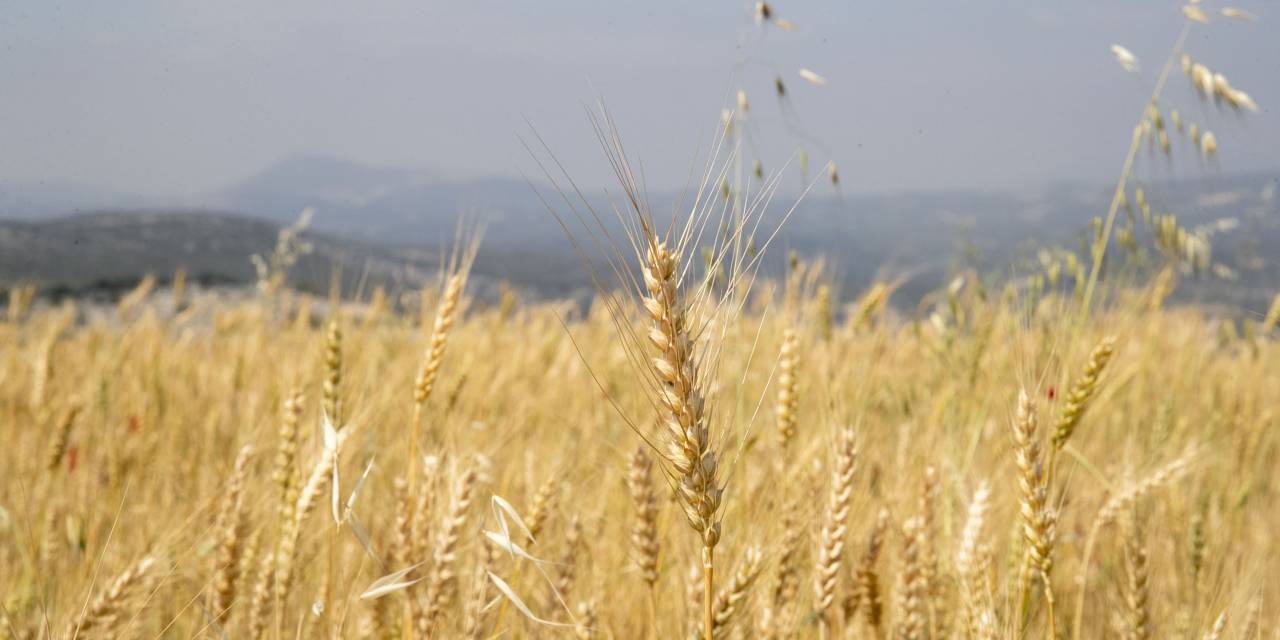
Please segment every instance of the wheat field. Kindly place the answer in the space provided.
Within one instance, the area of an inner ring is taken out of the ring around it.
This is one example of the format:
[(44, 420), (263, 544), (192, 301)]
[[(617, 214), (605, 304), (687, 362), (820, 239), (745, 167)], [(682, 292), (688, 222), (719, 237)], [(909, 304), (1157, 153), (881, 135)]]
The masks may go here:
[[(749, 101), (740, 90), (715, 146), (734, 150), (711, 159), (692, 206), (667, 220), (649, 210), (607, 114), (593, 122), (622, 188), (613, 227), (574, 208), (572, 180), (559, 181), (566, 206), (556, 210), (597, 286), (593, 301), (523, 301), (509, 289), (498, 300), (478, 295), (470, 278), (480, 236), (464, 232), (433, 286), (325, 299), (290, 288), (288, 274), (304, 244), (306, 220), (283, 230), (273, 256), (254, 258), (260, 286), (251, 292), (204, 290), (150, 277), (114, 304), (35, 301), (32, 287), (12, 287), (0, 342), (0, 638), (813, 638), (986, 639), (1005, 638), (1280, 638), (1276, 584), (1280, 426), (1280, 296), (1261, 318), (1170, 303), (1181, 279), (1232, 274), (1211, 257), (1210, 233), (1153, 211), (1133, 174), (1143, 149), (1160, 161), (1185, 141), (1198, 162), (1217, 161), (1217, 138), (1163, 101), (1160, 92), (1178, 64), (1202, 99), (1224, 112), (1258, 111), (1251, 98), (1181, 50), (1192, 28), (1210, 20), (1195, 2), (1182, 9), (1187, 21), (1144, 107), (1106, 216), (1097, 218), (1081, 251), (1042, 251), (1041, 265), (1006, 278), (964, 270), (913, 309), (894, 306), (895, 280), (880, 281), (850, 300), (819, 256), (794, 256), (778, 274), (760, 267), (776, 231), (760, 224), (778, 185), (754, 161), (755, 191), (740, 154)], [(794, 29), (760, 1), (755, 23)], [(1129, 49), (1111, 48), (1125, 72), (1140, 68)], [(814, 181), (840, 185), (833, 162)], [(800, 77), (820, 87), (827, 79), (804, 68)]]
[(1164, 307), (1169, 285), (1116, 290), (1102, 310), (1081, 321), (1073, 295), (1045, 295), (1031, 303), (1011, 290), (988, 290), (975, 273), (943, 293), (930, 317), (916, 321), (889, 309), (884, 285), (853, 301), (835, 300), (818, 264), (798, 264), (786, 281), (759, 284), (685, 351), (714, 340), (717, 364), (695, 374), (707, 435), (714, 508), (687, 497), (688, 475), (662, 429), (676, 383), (655, 394), (651, 366), (627, 335), (648, 330), (643, 302), (577, 309), (571, 304), (470, 301), (462, 264), (414, 310), (349, 304), (318, 312), (318, 301), (284, 289), (239, 301), (172, 290), (142, 290), (113, 309), (44, 305), (0, 325), (0, 412), (4, 427), (0, 581), (5, 632), (13, 637), (687, 637), (704, 632), (704, 531), (714, 530), (713, 637), (1269, 637), (1278, 622), (1266, 604), (1276, 571), (1277, 344), (1272, 316), (1243, 336), (1201, 309)]

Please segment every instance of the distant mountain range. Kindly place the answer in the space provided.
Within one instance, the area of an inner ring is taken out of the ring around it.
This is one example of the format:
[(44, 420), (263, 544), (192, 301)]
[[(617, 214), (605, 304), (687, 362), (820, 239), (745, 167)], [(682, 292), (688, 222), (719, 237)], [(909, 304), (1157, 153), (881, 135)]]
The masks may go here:
[[(298, 277), (321, 289), (337, 262), (354, 282), (378, 275), (409, 287), (433, 272), (441, 252), (453, 240), (461, 218), (483, 223), (486, 235), (477, 269), (483, 280), (506, 280), (544, 296), (582, 295), (592, 284), (564, 232), (535, 193), (554, 194), (547, 186), (504, 177), (458, 179), (420, 170), (368, 166), (310, 154), (290, 158), (249, 179), (172, 206), (154, 199), (67, 185), (0, 185), (0, 284), (25, 279), (68, 290), (134, 281), (146, 272), (169, 273), (179, 264), (212, 282), (247, 282), (253, 274), (248, 255), (270, 251), (278, 226), (292, 222), (305, 207), (314, 207), (317, 254), (298, 266)], [(835, 196), (828, 191), (805, 199), (779, 233), (765, 269), (779, 269), (788, 250), (828, 256), (844, 289), (852, 295), (876, 277), (906, 275), (899, 302), (908, 304), (939, 285), (959, 260), (986, 270), (1009, 271), (1046, 245), (1080, 246), (1091, 217), (1105, 214), (1111, 191), (1105, 186), (1065, 185), (1025, 194), (956, 190)], [(1229, 217), (1241, 223), (1234, 230), (1214, 237), (1215, 258), (1240, 274), (1236, 283), (1208, 283), (1193, 288), (1199, 296), (1261, 307), (1280, 283), (1280, 198), (1275, 197), (1280, 172), (1243, 175), (1215, 175), (1147, 188), (1156, 212), (1173, 211), (1188, 228)], [(763, 226), (773, 228), (795, 198), (779, 193)], [(654, 212), (671, 212), (680, 194), (660, 193), (653, 196)], [(606, 220), (613, 216), (603, 195), (589, 197)]]

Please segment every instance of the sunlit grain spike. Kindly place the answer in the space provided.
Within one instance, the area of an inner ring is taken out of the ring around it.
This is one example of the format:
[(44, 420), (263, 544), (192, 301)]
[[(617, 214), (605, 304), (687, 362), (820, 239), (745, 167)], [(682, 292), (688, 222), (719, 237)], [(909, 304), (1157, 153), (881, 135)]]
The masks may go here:
[(1181, 57), (1181, 65), (1182, 71), (1186, 74), (1190, 74), (1192, 67), (1192, 60), (1189, 54), (1183, 53)]
[(749, 104), (745, 90), (740, 89), (737, 93), (737, 107), (740, 114), (746, 114), (749, 109)]
[(828, 174), (832, 185), (838, 187), (839, 185), (839, 176), (836, 165), (833, 161), (828, 164)]
[(1255, 16), (1245, 10), (1234, 7), (1225, 7), (1221, 9), (1221, 15), (1230, 19), (1251, 22), (1256, 20)]
[(1193, 63), (1191, 70), (1191, 78), (1196, 89), (1203, 95), (1208, 96), (1212, 94), (1213, 90), (1213, 75), (1203, 64), (1197, 63)]
[(1118, 44), (1113, 44), (1110, 49), (1117, 61), (1125, 71), (1134, 72), (1138, 71), (1139, 67), (1139, 63), (1137, 57), (1130, 51), (1126, 48)]
[(1216, 136), (1210, 131), (1205, 131), (1201, 137), (1200, 146), (1203, 153), (1206, 157), (1211, 157), (1217, 154)]
[(824, 77), (806, 68), (801, 68), (798, 72), (801, 77), (812, 84), (819, 86), (823, 86), (827, 84), (827, 79)]
[(753, 163), (753, 173), (757, 179), (763, 180), (764, 174), (762, 164), (760, 160), (756, 159)]
[(776, 26), (781, 29), (789, 32), (798, 30), (798, 26), (790, 21), (782, 18), (774, 18), (772, 22)]
[(1225, 97), (1227, 101), (1233, 108), (1242, 109), (1253, 112), (1257, 112), (1260, 110), (1258, 106), (1246, 92), (1232, 88)]
[(1182, 10), (1183, 14), (1189, 19), (1196, 22), (1208, 25), (1209, 21), (1207, 14), (1198, 6), (1194, 4), (1184, 5)]

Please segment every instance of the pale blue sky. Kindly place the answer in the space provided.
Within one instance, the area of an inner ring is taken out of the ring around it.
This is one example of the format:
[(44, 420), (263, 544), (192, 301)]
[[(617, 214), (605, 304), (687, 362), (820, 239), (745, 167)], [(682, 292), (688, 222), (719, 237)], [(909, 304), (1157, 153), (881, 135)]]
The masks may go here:
[[(776, 12), (800, 25), (798, 33), (756, 30), (747, 3), (678, 0), (498, 2), (255, 0), (173, 0), (64, 3), (40, 0), (0, 6), (0, 181), (65, 180), (160, 196), (195, 195), (249, 175), (294, 152), (324, 153), (369, 163), (432, 168), (459, 174), (514, 173), (530, 164), (516, 137), (527, 116), (584, 183), (606, 180), (582, 105), (603, 94), (653, 188), (683, 186), (691, 157), (713, 127), (734, 83), (736, 61), (750, 59), (738, 75), (752, 97), (756, 150), (768, 168), (784, 161), (796, 140), (782, 125), (771, 84), (775, 70), (787, 78), (794, 115), (840, 164), (847, 190), (1032, 187), (1056, 180), (1104, 180), (1114, 175), (1148, 86), (1180, 27), (1179, 3), (1160, 0), (1053, 2), (974, 0), (964, 2), (777, 0)], [(1222, 154), (1221, 172), (1280, 168), (1280, 121), (1272, 107), (1280, 103), (1280, 4), (1242, 0), (1238, 5), (1261, 17), (1255, 24), (1216, 20), (1194, 32), (1187, 49), (1252, 95), (1265, 112), (1241, 119), (1198, 105), (1180, 74), (1171, 82), (1170, 101), (1216, 130)], [(1137, 77), (1120, 71), (1107, 50), (1114, 41), (1133, 49), (1145, 66)], [(794, 74), (803, 65), (830, 78), (827, 87), (808, 86)]]

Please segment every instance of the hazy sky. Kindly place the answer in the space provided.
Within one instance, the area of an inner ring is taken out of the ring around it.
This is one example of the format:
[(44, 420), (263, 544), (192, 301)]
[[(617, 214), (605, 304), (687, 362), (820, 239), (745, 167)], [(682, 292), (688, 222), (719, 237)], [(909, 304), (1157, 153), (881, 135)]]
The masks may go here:
[[(600, 156), (582, 107), (600, 93), (611, 107), (630, 151), (643, 161), (650, 187), (679, 187), (737, 81), (745, 85), (752, 102), (754, 150), (769, 168), (780, 164), (799, 140), (785, 125), (771, 88), (778, 72), (790, 88), (789, 117), (827, 150), (812, 149), (813, 164), (834, 156), (849, 190), (1034, 186), (1061, 179), (1105, 180), (1116, 172), (1145, 95), (1181, 24), (1178, 1), (1086, 0), (1080, 2), (777, 0), (776, 12), (801, 26), (800, 32), (760, 31), (750, 20), (750, 2), (677, 0), (463, 1), (172, 0), (59, 3), (6, 1), (0, 11), (0, 181), (65, 180), (148, 194), (175, 196), (205, 192), (250, 175), (295, 152), (322, 153), (369, 163), (432, 168), (463, 174), (513, 173), (531, 166), (517, 138), (526, 116), (576, 174), (589, 183), (601, 180)], [(1280, 3), (1239, 1), (1261, 19), (1253, 24), (1216, 20), (1194, 31), (1187, 50), (1252, 95), (1265, 111), (1243, 119), (1218, 113), (1194, 100), (1180, 72), (1171, 81), (1170, 104), (1211, 125), (1218, 137), (1224, 172), (1280, 168), (1280, 43)], [(1113, 42), (1123, 43), (1143, 60), (1142, 74), (1125, 74), (1107, 51)], [(803, 65), (830, 78), (827, 87), (808, 86), (794, 74)]]

